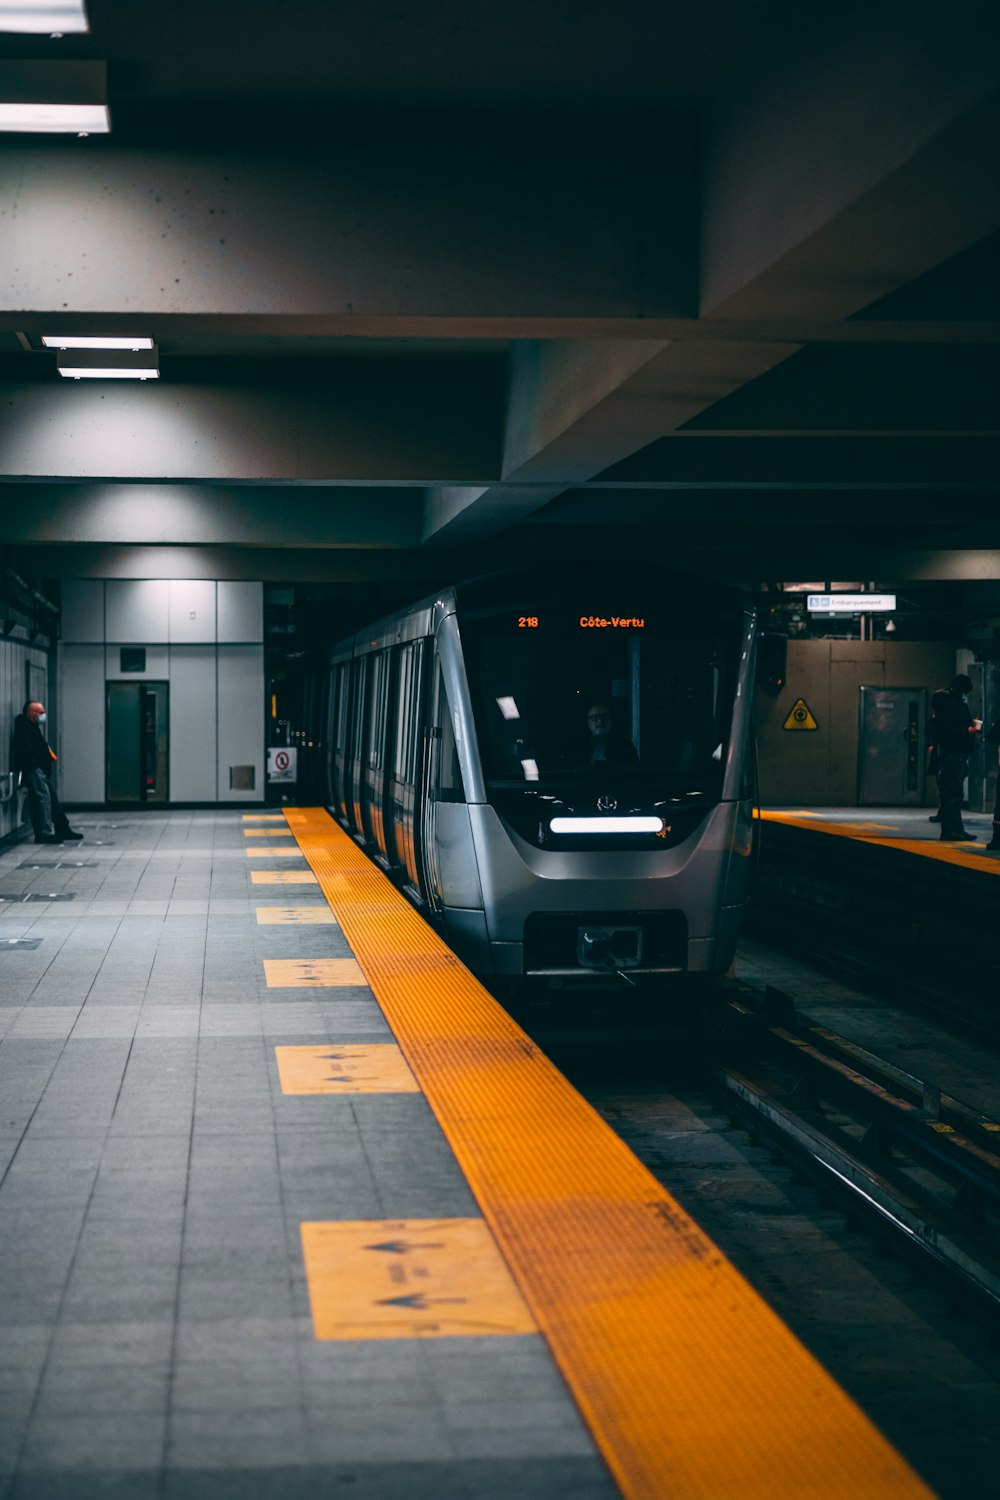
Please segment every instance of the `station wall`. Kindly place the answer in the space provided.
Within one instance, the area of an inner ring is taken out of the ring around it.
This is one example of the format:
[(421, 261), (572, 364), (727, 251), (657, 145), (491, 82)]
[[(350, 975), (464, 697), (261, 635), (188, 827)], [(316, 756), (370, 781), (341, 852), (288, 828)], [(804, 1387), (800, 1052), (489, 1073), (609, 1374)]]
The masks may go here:
[(15, 831), (19, 816), (19, 801), (10, 772), (9, 748), (15, 718), (28, 698), (35, 698), (45, 703), (50, 712), (48, 685), (49, 678), (48, 655), (46, 650), (12, 637), (0, 639), (0, 838)]
[[(753, 714), (759, 741), (760, 793), (762, 804), (773, 806), (857, 806), (860, 687), (925, 688), (928, 695), (949, 684), (956, 671), (956, 648), (953, 644), (830, 639), (788, 640), (786, 683), (776, 696), (758, 686)], [(815, 730), (784, 730), (784, 724), (798, 699), (803, 698), (819, 728)], [(931, 780), (924, 803), (936, 806), (936, 786)]]
[[(154, 579), (108, 580), (65, 580), (62, 586), (62, 637), (59, 648), (60, 780), (62, 798), (69, 804), (103, 804), (105, 800), (106, 730), (106, 684), (113, 681), (166, 681), (169, 686), (169, 803), (258, 802), (264, 798), (264, 726), (263, 585), (258, 581), (175, 580)], [(129, 648), (142, 648), (145, 662), (138, 668)]]

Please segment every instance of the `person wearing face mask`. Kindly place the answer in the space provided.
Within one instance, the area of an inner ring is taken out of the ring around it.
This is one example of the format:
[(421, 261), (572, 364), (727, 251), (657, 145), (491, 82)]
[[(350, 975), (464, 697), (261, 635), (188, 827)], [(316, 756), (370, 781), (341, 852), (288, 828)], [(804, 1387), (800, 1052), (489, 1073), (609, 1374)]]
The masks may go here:
[(37, 843), (54, 844), (82, 839), (83, 835), (71, 829), (51, 780), (56, 758), (46, 741), (43, 729), (47, 717), (43, 703), (33, 700), (26, 703), (21, 713), (15, 718), (10, 750), (11, 767), (20, 777), (20, 784), (27, 789), (28, 810)]
[(948, 691), (934, 694), (931, 727), (931, 738), (936, 753), (940, 808), (940, 839), (946, 841), (976, 841), (976, 836), (965, 829), (962, 823), (962, 794), (969, 754), (974, 747), (981, 729), (981, 720), (974, 720), (968, 706), (968, 698), (974, 684), (967, 675), (959, 674), (953, 680)]

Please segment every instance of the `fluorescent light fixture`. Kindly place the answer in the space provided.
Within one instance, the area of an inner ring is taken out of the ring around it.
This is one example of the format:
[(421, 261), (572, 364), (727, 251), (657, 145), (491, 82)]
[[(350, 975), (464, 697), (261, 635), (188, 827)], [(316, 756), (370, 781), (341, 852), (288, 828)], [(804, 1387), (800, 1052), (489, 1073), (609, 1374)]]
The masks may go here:
[(0, 102), (0, 133), (67, 134), (85, 135), (110, 133), (110, 120), (106, 106), (90, 105)]
[(84, 0), (0, 0), (0, 33), (63, 35), (73, 33), (88, 33), (89, 27)]
[(67, 350), (77, 349), (100, 350), (127, 350), (131, 351), (150, 350), (154, 348), (154, 340), (149, 337), (70, 335), (41, 335), (41, 343), (45, 348)]
[(539, 770), (536, 760), (528, 758), (520, 761), (524, 776), (526, 781), (537, 781), (540, 779), (539, 774)]
[(88, 61), (48, 62), (0, 59), (0, 132), (107, 134), (111, 129), (107, 100), (106, 63)]
[(663, 828), (663, 819), (653, 816), (634, 815), (630, 816), (587, 817), (553, 817), (550, 822), (550, 829), (555, 834), (626, 834), (659, 833)]
[(159, 378), (158, 351), (154, 345), (151, 351), (136, 351), (116, 349), (94, 349), (70, 351), (61, 350), (57, 355), (57, 370), (62, 377), (76, 379), (155, 379)]
[(508, 721), (515, 720), (520, 718), (519, 712), (515, 700), (512, 696), (500, 696), (495, 699), (504, 719)]

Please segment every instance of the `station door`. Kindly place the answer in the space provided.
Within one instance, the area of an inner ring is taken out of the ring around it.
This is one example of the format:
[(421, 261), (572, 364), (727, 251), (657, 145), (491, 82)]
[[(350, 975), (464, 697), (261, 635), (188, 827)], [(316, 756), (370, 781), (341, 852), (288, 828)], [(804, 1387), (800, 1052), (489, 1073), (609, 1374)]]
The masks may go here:
[(925, 688), (889, 688), (862, 686), (860, 690), (858, 755), (858, 804), (864, 806), (887, 806), (924, 805), (925, 795), (927, 694)]
[(168, 799), (168, 683), (164, 681), (123, 682), (110, 680), (106, 685), (106, 801), (115, 804), (167, 803)]

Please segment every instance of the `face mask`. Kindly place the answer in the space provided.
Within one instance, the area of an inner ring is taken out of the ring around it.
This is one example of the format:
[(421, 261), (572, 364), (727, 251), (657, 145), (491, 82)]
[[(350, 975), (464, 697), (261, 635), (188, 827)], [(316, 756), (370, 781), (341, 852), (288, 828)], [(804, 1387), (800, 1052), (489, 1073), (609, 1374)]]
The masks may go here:
[(35, 722), (40, 725), (40, 724), (44, 724), (47, 720), (47, 716), (45, 712), (39, 714)]

